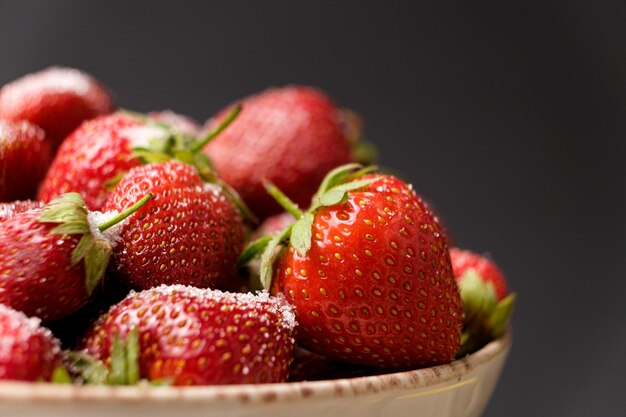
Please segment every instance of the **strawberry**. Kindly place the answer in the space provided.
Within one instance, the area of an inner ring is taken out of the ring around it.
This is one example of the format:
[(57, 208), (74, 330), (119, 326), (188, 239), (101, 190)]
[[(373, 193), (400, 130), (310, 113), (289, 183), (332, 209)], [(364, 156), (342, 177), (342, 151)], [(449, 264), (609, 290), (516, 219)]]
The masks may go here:
[(22, 120), (27, 120), (41, 127), (47, 134), (52, 150), (56, 150), (64, 139), (69, 134), (84, 121), (112, 111), (114, 107), (113, 99), (108, 91), (90, 75), (75, 69), (59, 67), (51, 67), (42, 71), (26, 75), (7, 84), (0, 91), (0, 118), (17, 121)]
[(0, 120), (0, 201), (10, 201), (35, 197), (38, 186), (52, 160), (50, 145), (46, 140), (45, 133), (42, 129), (26, 121), (14, 122)]
[(488, 258), (473, 252), (456, 248), (450, 248), (450, 255), (454, 274), (460, 284), (468, 270), (472, 269), (476, 274), (480, 276), (483, 282), (488, 283), (492, 286), (498, 302), (508, 295), (509, 291), (504, 275), (495, 263)]
[(62, 357), (59, 343), (48, 330), (40, 326), (39, 320), (35, 318), (29, 318), (22, 313), (0, 304), (0, 380), (50, 381), (54, 371), (61, 363)]
[(144, 120), (132, 114), (119, 112), (111, 115), (102, 116), (85, 123), (70, 135), (60, 148), (40, 188), (38, 199), (47, 202), (59, 195), (69, 192), (79, 192), (90, 210), (100, 210), (109, 193), (107, 182), (119, 180), (119, 176), (140, 163), (138, 159), (133, 157), (131, 149), (133, 144), (149, 139), (167, 135), (166, 131), (161, 128), (147, 126)]
[(513, 312), (516, 297), (515, 293), (510, 293), (504, 275), (495, 263), (486, 257), (473, 252), (451, 247), (450, 255), (455, 277), (459, 286), (464, 304), (463, 311), (464, 311), (462, 343), (458, 356), (462, 356), (478, 349), (487, 343), (501, 336), (508, 326)]
[(279, 214), (274, 215), (265, 219), (255, 231), (253, 237), (255, 239), (265, 236), (270, 236), (276, 233), (281, 231), (296, 221), (291, 213), (285, 212)]
[[(254, 243), (242, 254), (240, 262), (244, 262), (265, 245), (261, 265), (261, 280), (274, 294), (283, 293), (296, 310), (299, 324), (298, 340), (305, 348), (329, 358), (362, 365), (397, 368), (408, 368), (450, 362), (459, 348), (462, 319), (462, 303), (452, 272), (446, 238), (435, 216), (409, 186), (393, 176), (362, 175), (368, 170), (355, 171), (356, 166), (349, 165), (332, 171), (323, 181), (310, 209), (303, 213), (274, 186), (269, 184), (268, 189), (298, 220), (284, 231)], [(276, 250), (280, 243), (289, 241), (284, 251)]]
[(381, 374), (387, 371), (380, 369), (348, 364), (332, 360), (302, 348), (297, 347), (294, 353), (294, 359), (290, 367), (289, 372), (288, 382), (316, 381), (334, 379), (351, 378)]
[(41, 202), (29, 200), (23, 201), (16, 201), (9, 203), (0, 203), (0, 222), (12, 217), (15, 215), (25, 211), (37, 208), (41, 208), (44, 204)]
[(125, 173), (132, 168), (149, 162), (166, 161), (174, 158), (181, 159), (198, 167), (206, 180), (221, 183), (212, 173), (209, 162), (199, 149), (229, 124), (239, 111), (237, 107), (225, 122), (214, 131), (201, 140), (197, 140), (182, 133), (174, 127), (164, 123), (154, 121), (143, 115), (125, 112), (120, 112), (100, 117), (85, 123), (68, 137), (59, 150), (40, 188), (38, 200), (49, 201), (58, 195), (68, 192), (79, 192), (83, 197), (88, 208), (95, 210), (101, 209), (110, 192)]
[(98, 226), (94, 224), (94, 218), (89, 215), (79, 195), (74, 193), (61, 196), (43, 208), (29, 210), (15, 215), (0, 223), (0, 302), (31, 316), (37, 316), (46, 321), (58, 319), (68, 315), (84, 305), (103, 275), (111, 252), (111, 243), (100, 233), (134, 212), (145, 202), (149, 195), (130, 209)]
[[(341, 113), (324, 93), (310, 87), (293, 86), (273, 89), (240, 100), (244, 111), (224, 133), (205, 148), (206, 154), (211, 158), (219, 175), (238, 192), (252, 211), (261, 219), (280, 212), (282, 208), (265, 193), (263, 182), (268, 180), (274, 183), (299, 205), (307, 206), (321, 180), (330, 169), (353, 160), (350, 139), (343, 128)], [(225, 117), (226, 112), (222, 112), (208, 122), (207, 127), (212, 127)]]
[(195, 168), (179, 161), (171, 161), (164, 163), (154, 163), (132, 169), (122, 180), (109, 197), (104, 207), (107, 211), (123, 211), (148, 191), (155, 196), (139, 214), (122, 226), (120, 234), (121, 241), (114, 250), (112, 272), (134, 289), (145, 289), (163, 284), (178, 284), (231, 289), (236, 285), (237, 271), (235, 265), (245, 241), (244, 226), (239, 212), (218, 186), (203, 182)]
[(169, 379), (174, 385), (197, 385), (280, 382), (286, 379), (294, 345), (293, 332), (296, 324), (291, 306), (282, 298), (270, 297), (267, 293), (253, 294), (224, 293), (217, 290), (202, 289), (178, 285), (157, 287), (138, 293), (133, 292), (125, 299), (110, 309), (90, 330), (85, 337), (84, 346), (89, 353), (110, 366), (114, 339), (124, 340), (134, 331), (138, 332), (139, 351), (139, 376), (151, 380)]

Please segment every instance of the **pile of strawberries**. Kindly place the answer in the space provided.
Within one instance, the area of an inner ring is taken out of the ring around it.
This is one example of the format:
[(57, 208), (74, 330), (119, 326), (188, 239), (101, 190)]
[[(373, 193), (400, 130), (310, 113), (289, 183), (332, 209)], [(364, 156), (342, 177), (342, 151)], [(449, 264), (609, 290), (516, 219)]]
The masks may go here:
[(141, 114), (118, 109), (108, 89), (88, 74), (74, 69), (54, 67), (16, 79), (0, 89), (0, 379), (93, 384), (154, 384), (195, 385), (278, 382), (364, 375), (443, 364), (472, 352), (505, 332), (515, 301), (500, 270), (487, 257), (450, 247), (446, 232), (431, 209), (408, 184), (371, 166), (376, 151), (363, 139), (361, 121), (355, 113), (337, 107), (325, 93), (311, 87), (291, 86), (266, 90), (225, 107), (201, 126), (187, 117), (168, 111)]

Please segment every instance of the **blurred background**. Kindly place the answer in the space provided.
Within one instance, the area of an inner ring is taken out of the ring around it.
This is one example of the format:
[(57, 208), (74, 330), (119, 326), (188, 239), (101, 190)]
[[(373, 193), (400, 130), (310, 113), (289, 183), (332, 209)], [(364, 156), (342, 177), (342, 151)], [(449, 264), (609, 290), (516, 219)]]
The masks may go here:
[(0, 84), (51, 65), (73, 66), (90, 72), (113, 90), (121, 107), (143, 111), (169, 108), (202, 121), (233, 100), (268, 87), (294, 83), (314, 85), (326, 90), (340, 105), (354, 109), (364, 117), (366, 136), (380, 148), (380, 164), (397, 170), (434, 204), (458, 246), (489, 253), (501, 265), (519, 298), (514, 320), (514, 346), (500, 384), (484, 416), (626, 416), (623, 376), (626, 372), (626, 277), (623, 270), (626, 248), (626, 5), (625, 1), (427, 2), (379, 2), (372, 7), (361, 1), (284, 2), (279, 1), (179, 2), (141, 1), (0, 1)]

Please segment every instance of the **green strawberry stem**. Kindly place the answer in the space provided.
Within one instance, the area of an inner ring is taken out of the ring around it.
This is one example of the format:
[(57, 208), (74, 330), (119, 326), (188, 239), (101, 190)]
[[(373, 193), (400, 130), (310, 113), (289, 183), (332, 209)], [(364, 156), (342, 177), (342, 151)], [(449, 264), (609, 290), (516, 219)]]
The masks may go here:
[(220, 124), (216, 129), (209, 133), (206, 137), (201, 140), (194, 143), (189, 148), (190, 152), (194, 154), (198, 152), (222, 132), (225, 128), (229, 126), (242, 110), (242, 105), (236, 105), (231, 111), (228, 115)]
[(126, 210), (109, 220), (97, 226), (100, 232), (104, 232), (106, 230), (122, 221), (134, 213), (150, 200), (153, 196), (153, 193), (149, 193), (141, 199)]
[(303, 215), (303, 213), (300, 209), (297, 204), (290, 199), (277, 187), (269, 181), (265, 181), (264, 186), (267, 192), (287, 211), (293, 215), (296, 219), (300, 219)]

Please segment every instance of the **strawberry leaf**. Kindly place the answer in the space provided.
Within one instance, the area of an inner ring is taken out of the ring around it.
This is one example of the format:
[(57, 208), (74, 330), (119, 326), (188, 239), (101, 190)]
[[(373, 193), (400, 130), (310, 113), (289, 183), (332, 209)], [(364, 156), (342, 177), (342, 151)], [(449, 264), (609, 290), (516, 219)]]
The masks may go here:
[(280, 252), (279, 247), (288, 237), (290, 235), (294, 225), (292, 224), (280, 232), (275, 234), (268, 243), (261, 257), (260, 276), (261, 283), (264, 289), (270, 290), (271, 288), (273, 277), (273, 266), (276, 258)]
[(293, 215), (295, 219), (300, 219), (303, 213), (302, 212), (296, 203), (295, 203), (286, 195), (281, 191), (278, 187), (268, 180), (266, 180), (263, 184), (266, 190), (285, 210)]
[(85, 257), (85, 263), (86, 281), (85, 281), (87, 292), (90, 296), (98, 284), (105, 273), (112, 250), (111, 246), (107, 241), (99, 239), (94, 239), (94, 244), (89, 249)]
[(118, 334), (115, 334), (111, 347), (111, 355), (110, 370), (107, 379), (107, 383), (114, 385), (127, 385), (127, 380), (126, 371), (127, 361), (125, 349), (122, 341)]
[(136, 384), (139, 380), (139, 332), (137, 328), (133, 328), (123, 340), (116, 334), (113, 340), (111, 351), (111, 366), (107, 381), (110, 385), (127, 385)]
[(70, 221), (62, 224), (52, 229), (50, 233), (59, 234), (83, 234), (89, 232), (89, 224), (85, 221)]
[(348, 197), (348, 192), (356, 190), (367, 186), (380, 179), (379, 177), (372, 178), (345, 183), (335, 186), (318, 197), (317, 202), (313, 202), (315, 207), (324, 206), (331, 206), (345, 201)]
[(511, 293), (497, 303), (489, 318), (489, 326), (492, 330), (492, 334), (494, 338), (497, 338), (504, 334), (512, 316), (515, 303), (516, 295), (515, 293)]
[(139, 358), (139, 351), (140, 347), (139, 338), (139, 332), (137, 328), (134, 328), (127, 336), (125, 341), (126, 353), (126, 364), (127, 382), (130, 384), (135, 384), (140, 379)]
[(302, 215), (302, 217), (293, 224), (293, 227), (290, 240), (291, 244), (301, 256), (306, 256), (311, 246), (312, 232), (312, 226), (314, 218), (312, 213), (307, 212)]
[(273, 236), (263, 236), (248, 245), (241, 254), (238, 259), (237, 263), (237, 267), (241, 267), (245, 265), (250, 261), (261, 254), (265, 249), (268, 244), (271, 240)]
[(86, 220), (87, 210), (81, 196), (76, 193), (67, 193), (58, 197), (53, 200), (43, 208), (43, 213), (37, 220), (44, 223), (57, 223), (80, 222), (85, 222)]
[(87, 255), (95, 243), (95, 238), (90, 234), (84, 234), (81, 238), (79, 242), (76, 247), (72, 253), (71, 258), (71, 264), (74, 265), (76, 264)]
[(80, 376), (84, 383), (91, 385), (97, 385), (104, 384), (107, 382), (109, 371), (102, 361), (97, 359), (85, 352), (76, 352), (72, 351), (68, 353), (68, 361), (70, 362), (71, 366)]
[(51, 378), (51, 382), (55, 384), (70, 384), (72, 383), (72, 379), (70, 375), (66, 369), (62, 366), (57, 366), (54, 370)]
[(327, 192), (331, 188), (338, 184), (342, 183), (349, 177), (350, 173), (362, 167), (360, 164), (355, 163), (351, 163), (336, 168), (330, 171), (325, 177), (320, 185), (317, 194), (321, 195)]

